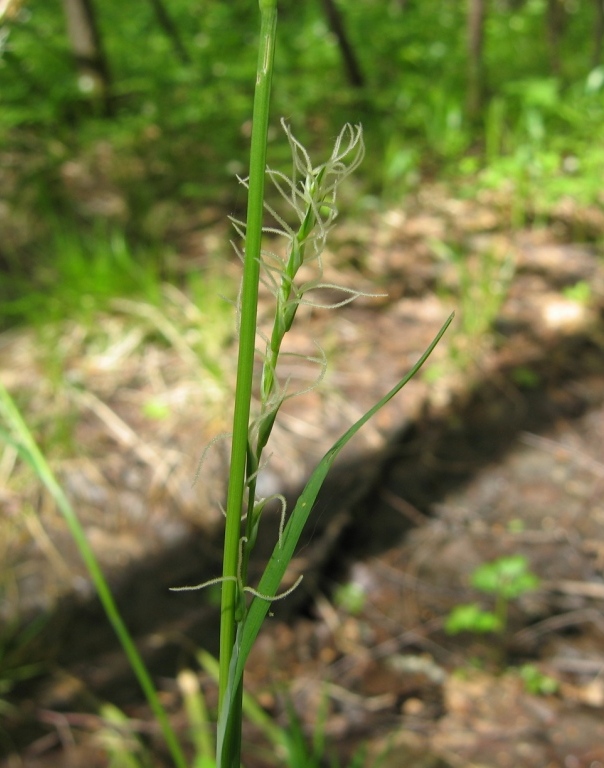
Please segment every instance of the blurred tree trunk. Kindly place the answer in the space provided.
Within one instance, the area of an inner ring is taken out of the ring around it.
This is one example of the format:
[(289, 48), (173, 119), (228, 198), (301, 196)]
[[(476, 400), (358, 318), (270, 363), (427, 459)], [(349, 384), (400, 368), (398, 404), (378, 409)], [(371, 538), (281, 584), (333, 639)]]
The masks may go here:
[(546, 23), (547, 31), (548, 45), (550, 53), (550, 65), (552, 73), (556, 76), (561, 75), (560, 42), (564, 25), (564, 9), (561, 0), (548, 0), (547, 7)]
[(468, 6), (467, 29), (468, 73), (467, 108), (469, 117), (473, 120), (477, 118), (483, 105), (484, 93), (484, 68), (483, 55), (484, 39), (485, 5), (484, 0), (469, 0)]
[(96, 19), (96, 15), (92, 0), (63, 0), (64, 11), (66, 18), (68, 35), (78, 71), (78, 78), (80, 90), (100, 103), (105, 114), (110, 114), (111, 110), (110, 93), (110, 76), (106, 58), (104, 53)]
[(168, 38), (172, 43), (174, 51), (181, 62), (186, 64), (191, 62), (191, 59), (178, 30), (167, 10), (163, 0), (150, 0), (156, 19)]
[(593, 66), (596, 67), (600, 65), (602, 61), (602, 54), (604, 34), (604, 0), (594, 0), (595, 4), (594, 46), (593, 59)]
[(355, 53), (347, 34), (342, 17), (334, 1), (335, 0), (321, 0), (327, 19), (330, 28), (337, 40), (341, 52), (348, 81), (353, 87), (360, 88), (364, 86), (365, 80)]

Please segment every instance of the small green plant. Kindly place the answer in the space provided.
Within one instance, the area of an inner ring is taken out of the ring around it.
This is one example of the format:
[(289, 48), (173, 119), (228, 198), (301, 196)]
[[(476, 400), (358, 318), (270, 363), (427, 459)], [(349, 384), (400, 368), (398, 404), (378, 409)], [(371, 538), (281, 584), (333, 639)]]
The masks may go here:
[(457, 605), (451, 612), (447, 618), (445, 626), (445, 631), (449, 634), (457, 634), (463, 632), (470, 632), (478, 634), (485, 634), (493, 632), (502, 632), (502, 627), (501, 622), (494, 612), (485, 610), (477, 603)]
[(554, 678), (540, 671), (538, 667), (533, 664), (528, 663), (521, 666), (518, 672), (524, 683), (525, 689), (530, 693), (537, 695), (550, 695), (556, 693), (559, 688), (559, 682)]
[(593, 290), (591, 285), (587, 281), (581, 280), (571, 286), (565, 287), (563, 290), (564, 297), (571, 301), (575, 302), (582, 305), (587, 305), (593, 299)]
[(539, 374), (532, 369), (525, 366), (518, 366), (511, 370), (511, 378), (517, 385), (526, 389), (535, 389), (541, 385), (541, 378)]
[(353, 615), (358, 614), (362, 611), (367, 601), (367, 593), (363, 586), (354, 581), (338, 585), (334, 592), (333, 598), (336, 606)]
[(510, 555), (479, 566), (471, 575), (471, 583), (474, 588), (486, 594), (493, 595), (495, 599), (494, 610), (486, 610), (476, 603), (459, 605), (452, 610), (446, 620), (445, 631), (449, 634), (457, 634), (461, 632), (469, 632), (479, 634), (489, 633), (504, 634), (507, 628), (509, 602), (539, 587), (539, 578), (530, 571), (526, 558), (521, 555)]

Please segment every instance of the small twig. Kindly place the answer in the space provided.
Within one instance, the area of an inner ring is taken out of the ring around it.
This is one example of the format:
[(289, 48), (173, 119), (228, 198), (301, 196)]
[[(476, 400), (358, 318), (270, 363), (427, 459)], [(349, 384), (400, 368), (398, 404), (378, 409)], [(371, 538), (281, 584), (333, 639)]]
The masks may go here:
[(530, 446), (542, 449), (550, 453), (555, 454), (562, 452), (579, 464), (599, 477), (604, 478), (604, 464), (599, 462), (589, 455), (570, 446), (565, 445), (558, 441), (531, 433), (525, 432), (520, 437), (521, 441)]
[(604, 634), (604, 619), (600, 611), (593, 608), (589, 608), (569, 612), (561, 615), (553, 616), (524, 629), (515, 634), (514, 639), (521, 643), (533, 640), (546, 633), (585, 623), (591, 623)]
[(561, 592), (565, 594), (575, 595), (599, 599), (604, 599), (604, 584), (596, 582), (587, 582), (572, 580), (560, 580), (556, 581), (542, 581), (540, 585), (542, 589), (550, 591)]
[(418, 527), (423, 526), (431, 519), (409, 502), (397, 495), (387, 489), (380, 490), (380, 498), (382, 499), (394, 509), (403, 515), (405, 518)]
[(558, 671), (581, 675), (589, 675), (600, 676), (604, 671), (604, 660), (588, 659), (558, 658), (552, 658), (547, 661), (547, 666), (552, 666)]
[(91, 731), (106, 727), (125, 733), (138, 732), (136, 733), (156, 734), (158, 730), (157, 724), (153, 721), (146, 721), (129, 717), (127, 722), (120, 723), (93, 713), (71, 712), (56, 712), (52, 710), (42, 709), (38, 711), (39, 721), (54, 726), (59, 730), (67, 726), (81, 728)]

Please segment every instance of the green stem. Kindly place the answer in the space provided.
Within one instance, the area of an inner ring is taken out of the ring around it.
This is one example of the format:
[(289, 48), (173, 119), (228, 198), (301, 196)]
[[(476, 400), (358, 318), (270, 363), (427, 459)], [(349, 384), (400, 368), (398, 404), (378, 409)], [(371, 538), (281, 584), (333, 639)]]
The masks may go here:
[(508, 610), (508, 601), (501, 591), (497, 593), (496, 600), (495, 613), (499, 621), (500, 627), (499, 633), (503, 635), (507, 632)]
[(136, 647), (118, 609), (110, 589), (79, 520), (72, 506), (8, 393), (0, 383), (0, 406), (19, 441), (19, 446), (30, 464), (55, 501), (65, 521), (88, 570), (106, 615), (118, 638), (163, 734), (174, 764), (178, 768), (187, 768), (187, 762), (143, 660)]
[[(258, 290), (260, 267), (268, 123), (277, 16), (277, 0), (259, 0), (261, 20), (256, 83), (253, 109), (248, 206), (241, 304), (241, 313), (238, 367), (233, 424), (233, 439), (227, 501), (223, 565), (223, 576), (221, 614), (219, 684), (219, 703), (223, 702), (228, 684), (228, 674), (236, 636), (236, 610), (238, 601), (244, 598), (238, 594), (237, 582), (231, 580), (238, 575), (239, 544), (246, 478), (246, 471), (256, 332)], [(227, 741), (229, 752), (222, 768), (240, 768), (240, 718), (238, 723)]]

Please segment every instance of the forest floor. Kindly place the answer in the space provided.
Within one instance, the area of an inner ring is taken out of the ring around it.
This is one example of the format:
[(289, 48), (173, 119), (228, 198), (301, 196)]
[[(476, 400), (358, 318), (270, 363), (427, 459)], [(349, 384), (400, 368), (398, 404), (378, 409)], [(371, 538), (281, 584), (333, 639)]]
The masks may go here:
[[(601, 768), (604, 764), (604, 332), (604, 262), (601, 248), (604, 214), (566, 204), (542, 220), (512, 227), (505, 200), (456, 201), (435, 185), (404, 210), (391, 210), (342, 227), (333, 240), (325, 280), (388, 294), (327, 313), (309, 307), (287, 350), (313, 355), (313, 339), (321, 339), (330, 368), (320, 387), (290, 402), (270, 447), (273, 457), (262, 477), (266, 495), (278, 490), (293, 497), (315, 463), (342, 431), (409, 369), (453, 309), (458, 317), (426, 368), (375, 420), (343, 458), (318, 503), (306, 543), (291, 570), (305, 573), (304, 587), (275, 608), (253, 652), (246, 680), (251, 695), (284, 726), (290, 701), (309, 734), (319, 731), (322, 711), (327, 754), (337, 754), (343, 766), (364, 743), (367, 767)], [(216, 504), (224, 494), (226, 455), (222, 442), (208, 456), (196, 486), (190, 484), (205, 443), (228, 428), (235, 345), (230, 339), (220, 373), (208, 372), (193, 355), (197, 309), (175, 289), (167, 289), (161, 314), (140, 303), (122, 301), (89, 328), (65, 326), (53, 342), (61, 358), (50, 362), (37, 331), (7, 333), (0, 343), (0, 375), (49, 445), (56, 446), (53, 462), (114, 585), (126, 618), (151, 661), (177, 728), (187, 731), (177, 670), (194, 667), (211, 708), (215, 695), (213, 683), (197, 666), (196, 648), (217, 649), (217, 614), (212, 595), (169, 593), (167, 587), (201, 581), (219, 573), (221, 516)], [(4, 619), (50, 615), (25, 654), (40, 657), (44, 673), (3, 697), (16, 706), (4, 717), (4, 744), (17, 743), (20, 748), (1, 765), (41, 768), (108, 766), (107, 723), (99, 714), (100, 701), (116, 702), (153, 744), (156, 736), (98, 607), (65, 525), (9, 451), (2, 461)], [(492, 599), (471, 588), (470, 577), (479, 565), (517, 553), (525, 556), (540, 585), (512, 601), (502, 633), (449, 635), (443, 630), (451, 609), (469, 602), (492, 608)], [(245, 768), (268, 768), (276, 763), (254, 729), (246, 730)], [(183, 258), (201, 262), (223, 232), (208, 231), (183, 243)], [(294, 357), (284, 374), (301, 387), (313, 378), (313, 364)], [(276, 537), (268, 530), (266, 552)]]

